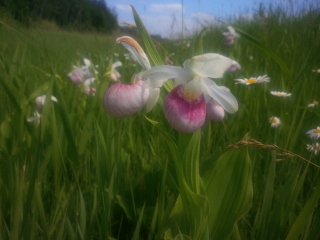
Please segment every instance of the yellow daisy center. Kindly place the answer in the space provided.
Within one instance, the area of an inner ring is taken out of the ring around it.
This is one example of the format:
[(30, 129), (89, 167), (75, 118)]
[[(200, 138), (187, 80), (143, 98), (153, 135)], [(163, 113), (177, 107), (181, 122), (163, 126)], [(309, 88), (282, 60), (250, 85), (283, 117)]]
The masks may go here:
[(183, 91), (183, 96), (187, 99), (194, 100), (198, 97), (199, 93), (199, 92), (189, 89), (185, 87)]
[(256, 81), (258, 79), (254, 78), (251, 78), (246, 81), (246, 82), (250, 83), (250, 84)]
[(314, 132), (316, 133), (320, 133), (320, 129), (315, 129)]
[(318, 69), (317, 72), (320, 73), (320, 69)]
[(272, 123), (276, 123), (277, 121), (274, 117), (272, 120)]
[(279, 93), (278, 96), (283, 96), (283, 94)]

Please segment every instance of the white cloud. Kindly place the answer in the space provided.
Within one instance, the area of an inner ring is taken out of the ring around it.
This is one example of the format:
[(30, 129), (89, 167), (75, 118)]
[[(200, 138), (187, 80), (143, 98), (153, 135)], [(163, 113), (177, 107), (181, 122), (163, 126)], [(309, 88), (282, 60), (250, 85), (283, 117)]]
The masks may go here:
[(180, 4), (151, 4), (149, 8), (149, 10), (154, 12), (171, 11), (181, 11), (182, 9), (182, 5)]
[(121, 11), (131, 11), (131, 9), (130, 5), (117, 5), (115, 6), (116, 8), (117, 9)]

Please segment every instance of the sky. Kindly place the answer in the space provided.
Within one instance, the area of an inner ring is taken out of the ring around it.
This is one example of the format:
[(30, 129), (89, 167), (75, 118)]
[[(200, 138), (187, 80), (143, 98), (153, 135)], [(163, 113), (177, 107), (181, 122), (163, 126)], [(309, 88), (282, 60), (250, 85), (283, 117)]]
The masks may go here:
[(182, 31), (182, 5), (183, 7), (183, 12), (184, 34), (192, 33), (200, 28), (202, 24), (208, 25), (208, 23), (212, 23), (215, 19), (226, 19), (234, 16), (238, 17), (241, 15), (247, 18), (252, 18), (255, 9), (257, 10), (259, 6), (259, 2), (256, 0), (198, 0), (153, 0), (106, 0), (107, 6), (114, 9), (118, 16), (119, 26), (123, 21), (134, 25), (134, 21), (131, 9), (130, 4), (134, 7), (140, 16), (143, 22), (150, 34), (155, 34), (160, 35), (163, 37), (173, 37)]

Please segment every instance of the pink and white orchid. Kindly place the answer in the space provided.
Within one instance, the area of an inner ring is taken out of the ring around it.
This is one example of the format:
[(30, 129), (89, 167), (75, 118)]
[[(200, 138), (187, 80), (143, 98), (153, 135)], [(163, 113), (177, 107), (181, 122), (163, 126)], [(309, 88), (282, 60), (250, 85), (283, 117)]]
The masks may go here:
[(215, 78), (221, 78), (226, 70), (232, 65), (233, 60), (218, 54), (209, 53), (197, 56), (185, 61), (184, 64), (184, 68), (172, 66), (156, 66), (146, 71), (143, 75), (147, 80), (149, 86), (158, 88), (162, 86), (167, 79), (171, 78), (175, 78), (175, 87), (167, 96), (164, 102), (164, 113), (169, 123), (178, 131), (187, 133), (194, 132), (202, 126), (206, 117), (206, 103), (213, 99), (225, 110), (230, 113), (235, 113), (238, 109), (238, 104), (236, 99), (226, 87), (220, 87), (208, 77)]
[[(93, 78), (94, 74), (92, 73), (91, 66), (91, 61), (85, 58), (84, 61), (85, 65), (81, 67), (79, 67), (73, 66), (73, 71), (70, 73), (68, 75), (74, 84), (79, 85), (81, 85), (83, 81), (87, 80), (85, 79)], [(94, 72), (97, 74), (98, 73), (94, 68)]]
[(159, 97), (160, 89), (159, 87), (151, 87), (147, 81), (143, 81), (143, 77), (142, 76), (145, 71), (151, 68), (149, 61), (146, 55), (141, 47), (135, 40), (127, 36), (117, 38), (116, 42), (122, 44), (126, 49), (130, 51), (137, 60), (142, 67), (142, 72), (139, 73), (133, 76), (131, 80), (131, 84), (127, 84), (117, 83), (111, 86), (105, 93), (103, 99), (103, 105), (107, 113), (114, 117), (126, 117), (131, 115), (137, 112), (142, 109), (145, 104), (146, 106), (147, 113), (153, 108), (157, 101)]
[(229, 46), (233, 45), (234, 41), (234, 38), (239, 38), (240, 36), (240, 35), (236, 33), (234, 29), (230, 26), (228, 26), (228, 28), (229, 32), (225, 32), (222, 34), (226, 37), (225, 40), (224, 45), (227, 46)]

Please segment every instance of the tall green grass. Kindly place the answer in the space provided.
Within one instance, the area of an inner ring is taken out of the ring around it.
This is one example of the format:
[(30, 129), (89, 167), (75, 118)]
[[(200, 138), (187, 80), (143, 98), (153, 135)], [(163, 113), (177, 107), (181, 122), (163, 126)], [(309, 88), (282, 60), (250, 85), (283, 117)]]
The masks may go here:
[[(162, 89), (160, 99), (153, 110), (146, 114), (144, 110), (128, 118), (116, 119), (106, 114), (101, 103), (103, 94), (111, 83), (107, 73), (110, 69), (110, 61), (118, 59), (123, 62), (123, 67), (119, 68), (123, 82), (130, 82), (131, 76), (140, 71), (140, 65), (133, 66), (124, 57), (125, 49), (115, 44), (115, 40), (108, 36), (70, 33), (55, 31), (48, 32), (29, 29), (14, 29), (2, 24), (0, 34), (0, 124), (0, 239), (319, 239), (320, 210), (318, 205), (320, 194), (319, 169), (298, 158), (291, 158), (273, 162), (277, 158), (275, 150), (265, 152), (250, 148), (226, 150), (226, 146), (251, 138), (266, 144), (274, 144), (293, 152), (319, 165), (319, 158), (306, 150), (306, 144), (312, 142), (305, 133), (319, 125), (319, 107), (311, 108), (306, 106), (314, 100), (319, 100), (320, 75), (310, 70), (320, 68), (318, 56), (320, 45), (319, 12), (312, 11), (300, 16), (289, 16), (279, 10), (269, 12), (268, 17), (257, 16), (251, 21), (240, 19), (233, 23), (241, 35), (232, 48), (224, 48), (222, 32), (226, 26), (213, 26), (206, 32), (190, 37), (191, 47), (177, 46), (172, 42), (158, 42), (153, 45), (135, 16), (142, 38), (140, 42), (153, 64), (159, 65), (170, 52), (175, 52), (173, 59), (174, 65), (180, 65), (194, 54), (213, 52), (222, 54), (239, 62), (243, 68), (234, 73), (226, 73), (223, 79), (215, 81), (229, 88), (239, 102), (239, 111), (233, 115), (227, 114), (223, 122), (217, 123), (206, 121), (202, 129), (193, 134), (182, 134), (177, 132), (167, 123), (162, 110), (164, 98), (172, 85)], [(73, 84), (67, 75), (72, 69), (72, 65), (81, 65), (84, 57), (90, 59), (98, 68), (97, 80), (94, 84), (97, 92), (94, 97), (84, 95), (81, 89)], [(58, 100), (58, 104), (47, 100), (42, 113), (41, 124), (36, 126), (26, 121), (35, 111), (34, 100), (37, 95), (54, 95)], [(233, 79), (254, 77), (266, 74), (271, 77), (271, 82), (251, 86), (235, 85)], [(292, 92), (291, 98), (280, 98), (270, 95), (271, 90)], [(278, 116), (282, 122), (279, 128), (273, 130), (268, 120), (271, 116)]]

